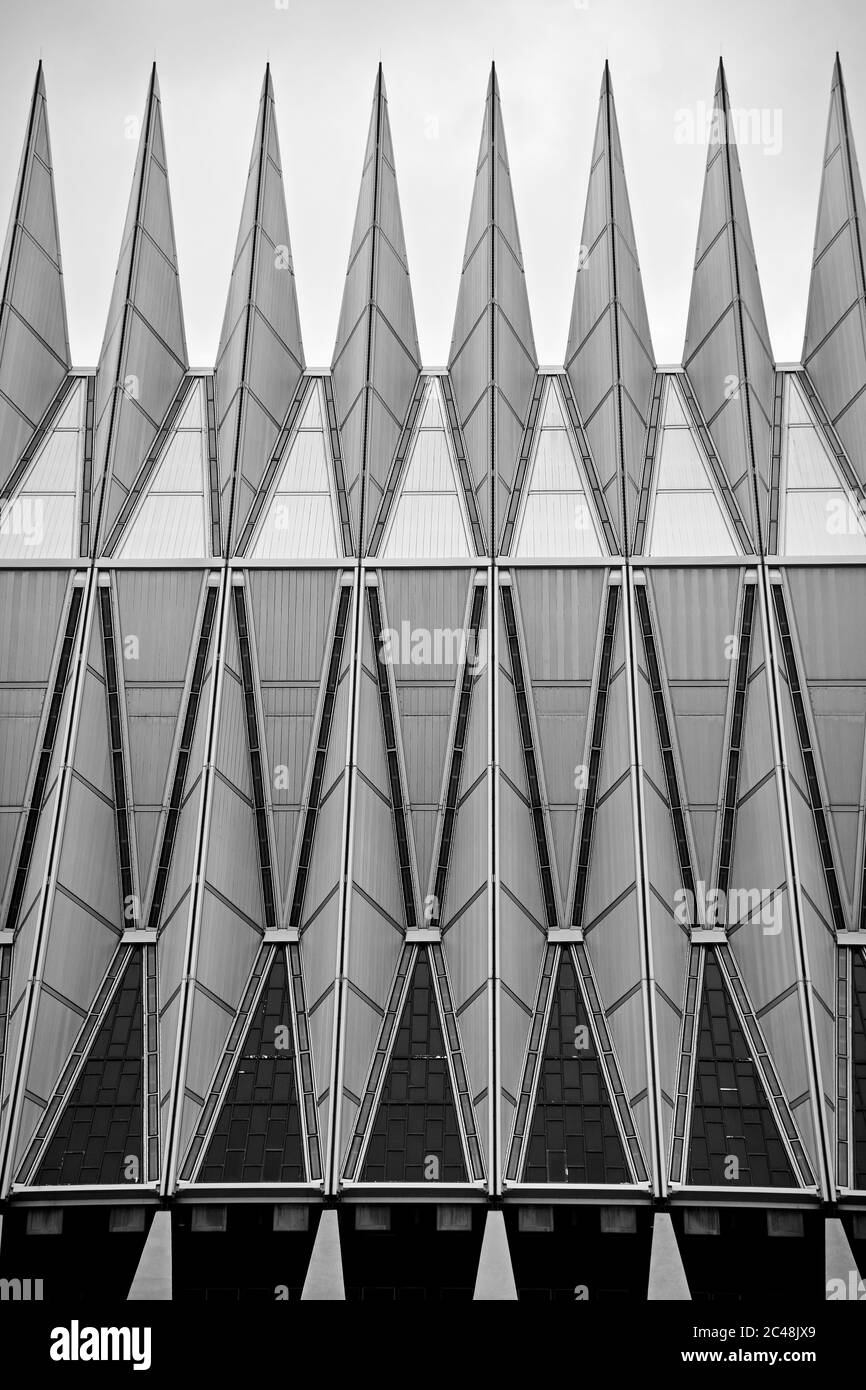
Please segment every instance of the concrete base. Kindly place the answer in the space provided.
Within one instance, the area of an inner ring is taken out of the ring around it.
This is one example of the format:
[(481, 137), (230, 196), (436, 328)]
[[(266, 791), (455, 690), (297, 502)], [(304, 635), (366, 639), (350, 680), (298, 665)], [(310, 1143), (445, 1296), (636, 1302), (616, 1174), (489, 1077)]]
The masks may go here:
[(321, 1215), (314, 1245), (301, 1296), (303, 1300), (345, 1301), (345, 1292), (337, 1211), (325, 1209)]
[(851, 1300), (856, 1301), (866, 1300), (866, 1286), (863, 1282), (841, 1220), (837, 1217), (828, 1217), (825, 1221), (825, 1297), (827, 1301)]
[(172, 1294), (171, 1213), (165, 1209), (156, 1212), (126, 1301), (146, 1300), (151, 1301), (171, 1301)]
[(667, 1212), (657, 1212), (654, 1218), (648, 1291), (648, 1301), (692, 1301), (671, 1217)]
[(503, 1213), (498, 1210), (489, 1210), (487, 1214), (473, 1301), (517, 1301), (517, 1295)]

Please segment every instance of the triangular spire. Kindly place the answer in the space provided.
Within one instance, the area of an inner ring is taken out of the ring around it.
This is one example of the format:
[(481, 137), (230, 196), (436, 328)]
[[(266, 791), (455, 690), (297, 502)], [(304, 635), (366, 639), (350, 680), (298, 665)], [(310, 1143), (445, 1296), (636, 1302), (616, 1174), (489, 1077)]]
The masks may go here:
[(720, 60), (716, 84), (683, 361), (731, 487), (750, 528), (756, 549), (767, 519), (774, 392), (774, 366), (738, 157), (733, 120), (723, 66)]
[(0, 264), (0, 493), (69, 369), (70, 359), (43, 71), (39, 63), (8, 230)]
[(447, 1049), (437, 1006), (430, 960), (426, 949), (420, 947), (387, 1071), (362, 1174), (362, 1181), (419, 1182), (426, 1180), (465, 1182), (467, 1178), (459, 1127), (447, 1062)]
[[(448, 363), (482, 523), (494, 551), (506, 517), (538, 365), (531, 321), (495, 67), (491, 67), (453, 334)], [(495, 493), (491, 495), (491, 479), (496, 479)]]
[(866, 236), (866, 205), (856, 156), (841, 65), (837, 53), (834, 66), (803, 351), (803, 363), (821, 395), (862, 486), (866, 487), (866, 270), (864, 243)]
[(304, 362), (270, 68), (266, 66), (249, 169), (216, 364), (219, 435), (221, 505), (227, 537), (229, 521), (233, 539), (238, 537), (260, 486), (274, 444), (304, 369)]
[(305, 1171), (292, 1035), (289, 977), (284, 950), (277, 951), (239, 1056), (199, 1173), (200, 1182), (304, 1182)]
[(707, 949), (697, 1045), (697, 1060), (687, 1181), (697, 1185), (721, 1187), (727, 1183), (765, 1188), (798, 1186), (760, 1076), (717, 961), (714, 949)]
[[(644, 297), (608, 64), (605, 63), (566, 357), (566, 366), (581, 413), (613, 523), (623, 545), (636, 511), (655, 362)], [(627, 523), (623, 516), (623, 495), (628, 514)]]
[(332, 367), (335, 399), (342, 440), (345, 474), (356, 544), (365, 550), (381, 504), (387, 478), (420, 369), (420, 355), (395, 170), (382, 64), (378, 67), (372, 111)]
[(99, 523), (100, 542), (104, 542), (126, 500), (187, 369), (188, 363), (156, 66), (152, 70), (128, 210), (97, 373), (94, 513)]
[(524, 1174), (524, 1182), (624, 1183), (630, 1180), (629, 1170), (604, 1075), (589, 1025), (587, 1013), (570, 956), (563, 951), (555, 985)]
[(143, 1041), (142, 950), (133, 949), (89, 1054), (42, 1159), (36, 1182), (53, 1186), (110, 1184), (119, 1185), (125, 1180), (125, 1165), (134, 1156), (143, 1168)]

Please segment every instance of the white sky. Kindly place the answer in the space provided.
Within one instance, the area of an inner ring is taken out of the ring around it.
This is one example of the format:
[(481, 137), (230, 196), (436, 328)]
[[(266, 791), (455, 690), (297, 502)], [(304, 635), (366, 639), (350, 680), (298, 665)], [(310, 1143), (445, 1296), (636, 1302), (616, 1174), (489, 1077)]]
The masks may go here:
[(0, 219), (8, 217), (37, 60), (44, 62), (74, 365), (94, 365), (98, 357), (137, 146), (123, 134), (128, 116), (141, 116), (152, 58), (158, 64), (190, 360), (193, 366), (212, 366), (216, 351), (265, 61), (272, 69), (307, 365), (325, 367), (331, 360), (378, 58), (383, 60), (422, 356), (426, 366), (442, 365), (448, 354), (490, 59), (496, 60), (538, 354), (543, 365), (563, 362), (603, 62), (609, 58), (652, 333), (659, 363), (681, 358), (706, 148), (675, 140), (676, 111), (711, 105), (719, 52), (723, 52), (733, 108), (760, 108), (769, 127), (781, 118), (781, 151), (770, 155), (756, 142), (741, 148), (741, 160), (773, 347), (779, 362), (799, 359), (834, 52), (841, 52), (855, 137), (866, 162), (866, 4), (861, 0), (579, 0), (111, 0), (0, 0)]

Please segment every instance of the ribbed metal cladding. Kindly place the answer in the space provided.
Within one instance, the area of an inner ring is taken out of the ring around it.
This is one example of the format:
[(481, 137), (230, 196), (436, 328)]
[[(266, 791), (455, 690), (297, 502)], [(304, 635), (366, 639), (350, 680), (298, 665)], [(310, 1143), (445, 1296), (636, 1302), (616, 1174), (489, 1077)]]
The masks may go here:
[(665, 776), (683, 887), (694, 897), (694, 880), (682, 799), (680, 793), (661, 674), (647, 596), (645, 587), (636, 587), (636, 603), (643, 638)]
[(273, 929), (277, 922), (270, 839), (268, 831), (259, 727), (246, 607), (243, 590), (238, 586), (233, 592), (241, 659), (246, 727), (253, 786), (254, 808), (262, 885), (265, 929)]
[[(435, 880), (435, 896), (438, 902), (440, 919), (443, 915), (446, 896), (448, 868), (451, 853), (460, 784), (474, 679), (472, 666), (467, 662), (462, 673), (457, 719), (448, 778), (442, 830), (439, 846)], [(485, 600), (485, 589), (477, 585), (473, 598), (470, 620), (470, 632), (471, 650), (477, 651)]]
[(121, 876), (122, 896), (125, 915), (129, 913), (131, 905), (135, 904), (132, 924), (137, 925), (140, 920), (140, 904), (136, 904), (133, 883), (129, 813), (126, 785), (127, 777), (126, 773), (120, 709), (121, 695), (119, 690), (111, 596), (109, 588), (103, 587), (98, 590), (108, 708), (110, 737), (110, 753), (113, 779), (118, 852)]
[(57, 733), (63, 695), (69, 678), (74, 642), (83, 600), (83, 588), (77, 587), (72, 590), (69, 610), (53, 689), (41, 745), (35, 779), (11, 898), (4, 925), (6, 931), (15, 931), (26, 881)]
[(754, 618), (755, 584), (746, 584), (744, 591), (742, 626), (738, 642), (734, 703), (725, 780), (724, 802), (718, 876), (718, 888), (726, 893), (729, 880), (738, 791), (741, 754), (751, 650), (752, 626)]
[(216, 589), (212, 587), (208, 589), (189, 695), (185, 714), (157, 867), (156, 879), (148, 916), (148, 930), (159, 930), (163, 903), (189, 764), (191, 746), (198, 716), (204, 672), (215, 618), (218, 594)]
[[(534, 1129), (551, 1020), (589, 1024), (595, 1053), (568, 1124), (608, 1125), (600, 1179), (634, 1202), (705, 1187), (722, 1150), (691, 1151), (722, 1110), (737, 1141), (759, 1108), (764, 1156), (779, 1134), (786, 1156), (766, 1165), (786, 1202), (866, 1191), (862, 932), (866, 935), (862, 734), (866, 684), (856, 591), (863, 549), (827, 542), (823, 489), (862, 522), (865, 381), (852, 345), (863, 296), (841, 305), (837, 250), (861, 256), (862, 210), (840, 69), (831, 98), (839, 141), (826, 156), (804, 366), (779, 370), (771, 358), (723, 78), (717, 92), (727, 138), (707, 167), (705, 213), (692, 290), (687, 371), (655, 369), (608, 72), (586, 213), (592, 251), (578, 278), (567, 368), (537, 369), (497, 81), (492, 76), (448, 370), (420, 368), (383, 80), (379, 74), (332, 374), (305, 372), (291, 265), (281, 282), (270, 273), (287, 221), (270, 75), (266, 76), (216, 371), (188, 371), (157, 84), (153, 79), (99, 375), (72, 370), (61, 340), (59, 256), (15, 190), (13, 256), (32, 239), (48, 253), (44, 280), (4, 266), (3, 319), (31, 314), (17, 362), (0, 332), (0, 438), (7, 439), (3, 400), (28, 409), (3, 458), (2, 505), (46, 492), (67, 454), (41, 452), (54, 435), (78, 433), (66, 551), (1, 564), (11, 597), (0, 609), (0, 748), (4, 935), (0, 943), (0, 1140), (5, 1186), (66, 1171), (51, 1147), (134, 956), (141, 1015), (142, 1178), (171, 1200), (179, 1182), (198, 1187), (274, 963), (292, 1037), (298, 1152), (274, 1187), (303, 1200), (371, 1181), (385, 1202), (398, 1190), (370, 1149), (386, 1088), (388, 1153), (399, 1143), (399, 1079), (417, 1063), (448, 1090), (452, 1186), (535, 1201), (542, 1180), (560, 1201), (557, 1062)], [(201, 503), (201, 538), (193, 555), (125, 549), (194, 395), (196, 451), (174, 453), (174, 494)], [(710, 494), (731, 542), (722, 555), (652, 549), (659, 475), (671, 468), (670, 492)], [(701, 899), (699, 874), (723, 894), (757, 891), (784, 915), (784, 932), (766, 934), (751, 907), (711, 937), (690, 937), (667, 900), (682, 888)], [(458, 629), (465, 645), (450, 669), (399, 670), (386, 651), (386, 624), (397, 616), (425, 632)], [(535, 528), (532, 548), (519, 548), (538, 470), (550, 515), (571, 496), (591, 501), (596, 547), (551, 554), (570, 521)], [(28, 128), (25, 163), (47, 181), (41, 86)], [(124, 647), (130, 610), (150, 625), (145, 664), (130, 669)], [(295, 509), (280, 545), (258, 548), (275, 499)], [(405, 1017), (418, 1022), (417, 1056), (389, 1071)], [(710, 1097), (730, 1051), (739, 1090), (727, 1111)], [(255, 1175), (262, 1116), (242, 1116)], [(570, 1163), (572, 1186), (599, 1201), (583, 1160)], [(77, 1172), (109, 1172), (118, 1155), (107, 1146)], [(731, 349), (742, 395), (722, 396)], [(325, 521), (302, 555), (313, 499)], [(291, 784), (279, 805), (268, 784), (278, 766)], [(411, 1195), (441, 1205), (444, 1188), (431, 1180)], [(548, 427), (565, 442), (537, 463)], [(489, 631), (492, 660), (466, 659)], [(667, 454), (668, 405), (682, 451)], [(274, 1107), (283, 1065), (261, 1087)], [(427, 1010), (408, 1008), (417, 971)], [(249, 1065), (268, 1072), (271, 1038)], [(75, 396), (75, 424), (56, 425)], [(138, 893), (145, 918), (123, 914)]]
[(388, 675), (389, 661), (386, 636), (382, 625), (380, 600), (377, 590), (370, 588), (367, 595), (372, 633), (376, 644), (376, 669), (391, 797), (391, 806), (394, 824), (406, 927), (411, 929), (417, 925), (415, 897), (409, 848), (409, 834), (407, 825), (406, 808), (398, 759), (395, 714)]
[(297, 870), (289, 920), (290, 926), (300, 928), (304, 898), (321, 795), (326, 760), (330, 742), (336, 692), (348, 622), (351, 590), (345, 585), (341, 590), (333, 640), (327, 673), (324, 699), (304, 820), (299, 861)]
[(526, 688), (523, 671), (513, 596), (509, 588), (503, 588), (501, 596), (505, 619), (505, 629), (509, 650), (527, 778), (531, 804), (531, 812), (548, 925), (549, 929), (557, 926), (556, 900), (538, 772), (532, 734)]
[(781, 639), (786, 673), (792, 700), (801, 753), (803, 758), (817, 837), (825, 874), (829, 899), (837, 932), (847, 930), (830, 841), (823, 801), (806, 713), (802, 689), (796, 663), (784, 596), (780, 585), (774, 585), (772, 592)]
[(602, 752), (613, 648), (620, 598), (619, 586), (611, 586), (608, 592), (597, 690), (590, 745), (587, 781), (583, 805), (577, 865), (577, 874), (571, 916), (571, 925), (578, 928), (582, 925), (596, 805), (596, 800)]

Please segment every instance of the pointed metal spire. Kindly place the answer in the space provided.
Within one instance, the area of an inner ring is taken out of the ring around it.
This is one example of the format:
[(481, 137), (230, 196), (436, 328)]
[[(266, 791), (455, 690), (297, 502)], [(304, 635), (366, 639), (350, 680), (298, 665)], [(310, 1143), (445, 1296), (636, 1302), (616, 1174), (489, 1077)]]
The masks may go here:
[(774, 391), (774, 365), (747, 210), (723, 65), (720, 59), (714, 98), (714, 106), (690, 299), (683, 362), (743, 516), (749, 525), (756, 548), (767, 520)]
[[(495, 65), (491, 66), (482, 133), (448, 365), (474, 483), (479, 512), (493, 552), (506, 517), (538, 366), (523, 266)], [(491, 480), (497, 483), (491, 494)]]
[(97, 374), (93, 514), (98, 523), (100, 544), (109, 536), (188, 367), (188, 362), (162, 123), (159, 87), (155, 64), (152, 68), (132, 187)]
[(866, 258), (866, 208), (853, 139), (841, 64), (837, 53), (834, 65), (802, 361), (816, 387), (847, 452), (862, 486), (866, 487)]
[(622, 545), (626, 546), (638, 499), (655, 364), (626, 182), (608, 62), (604, 68), (566, 357), (566, 367), (584, 423), (613, 525)]
[(226, 536), (239, 537), (261, 483), (273, 447), (305, 368), (270, 69), (265, 70), (248, 177), (217, 357), (216, 378), (219, 433), (221, 509)]
[(10, 220), (0, 266), (0, 493), (69, 369), (70, 359), (43, 70), (39, 62)]
[(420, 370), (420, 355), (394, 163), (383, 70), (379, 63), (358, 202), (332, 366), (334, 391), (343, 450), (346, 483), (356, 545), (365, 550), (375, 523), (388, 474)]

